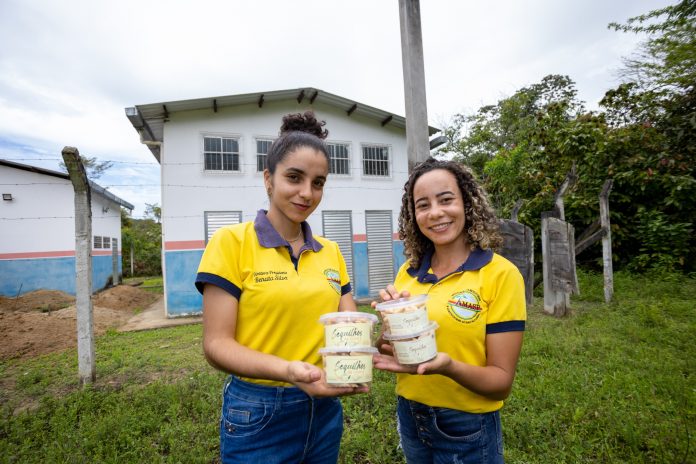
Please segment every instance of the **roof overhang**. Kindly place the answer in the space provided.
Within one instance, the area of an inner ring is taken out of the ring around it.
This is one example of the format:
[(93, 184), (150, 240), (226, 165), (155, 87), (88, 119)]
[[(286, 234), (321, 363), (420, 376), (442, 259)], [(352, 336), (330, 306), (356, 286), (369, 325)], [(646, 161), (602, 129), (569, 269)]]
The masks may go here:
[[(0, 159), (0, 164), (5, 166), (49, 176), (70, 180), (69, 174), (62, 172), (14, 162), (2, 159)], [(90, 180), (89, 183), (91, 191), (92, 191), (132, 211), (134, 206), (122, 199)]]
[[(126, 116), (140, 136), (141, 142), (147, 146), (159, 162), (160, 160), (160, 147), (163, 140), (163, 128), (171, 113), (207, 109), (217, 112), (220, 108), (254, 104), (261, 108), (265, 103), (279, 101), (296, 100), (298, 104), (310, 104), (321, 103), (339, 108), (345, 111), (348, 116), (362, 116), (375, 121), (383, 126), (394, 126), (405, 130), (406, 122), (404, 117), (314, 88), (302, 88), (203, 98), (138, 105), (125, 109)], [(429, 126), (429, 134), (432, 135), (441, 131), (439, 128)]]

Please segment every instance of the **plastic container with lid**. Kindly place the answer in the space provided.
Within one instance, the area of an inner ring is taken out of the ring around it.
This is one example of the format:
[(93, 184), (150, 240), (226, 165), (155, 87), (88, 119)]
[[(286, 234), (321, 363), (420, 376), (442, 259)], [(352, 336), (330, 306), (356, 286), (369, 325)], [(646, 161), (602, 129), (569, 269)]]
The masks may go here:
[(319, 320), (325, 327), (325, 347), (368, 347), (373, 345), (374, 326), (378, 319), (375, 315), (363, 312), (335, 312), (322, 315)]
[(343, 347), (321, 348), (318, 352), (322, 355), (326, 377), (326, 381), (329, 386), (340, 387), (357, 387), (368, 386), (372, 382), (373, 356), (379, 352), (376, 348), (368, 346), (362, 347)]
[(431, 321), (429, 325), (424, 329), (413, 333), (399, 335), (384, 333), (382, 337), (391, 344), (397, 362), (404, 365), (410, 365), (419, 364), (430, 360), (436, 357), (437, 353), (437, 348), (435, 334), (435, 330), (439, 327), (437, 322)]
[(402, 298), (395, 300), (388, 301), (377, 304), (375, 308), (379, 313), (382, 319), (385, 333), (393, 335), (411, 334), (425, 329), (429, 324), (428, 316), (426, 307), (427, 295), (418, 295), (410, 297)]

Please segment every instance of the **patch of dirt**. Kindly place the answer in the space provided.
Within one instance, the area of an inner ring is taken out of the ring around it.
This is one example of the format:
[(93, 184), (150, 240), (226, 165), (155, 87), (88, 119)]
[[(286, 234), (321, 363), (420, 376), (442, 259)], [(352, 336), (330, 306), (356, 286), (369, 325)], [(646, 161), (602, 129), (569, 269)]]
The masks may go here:
[[(0, 298), (0, 359), (31, 357), (77, 346), (77, 331), (75, 297), (60, 291), (39, 290), (25, 294), (17, 298)], [(159, 298), (159, 295), (138, 288), (125, 285), (120, 285), (105, 290), (92, 296), (93, 312), (93, 324), (95, 336), (101, 335), (111, 328), (117, 328), (124, 324), (139, 310), (143, 310)]]

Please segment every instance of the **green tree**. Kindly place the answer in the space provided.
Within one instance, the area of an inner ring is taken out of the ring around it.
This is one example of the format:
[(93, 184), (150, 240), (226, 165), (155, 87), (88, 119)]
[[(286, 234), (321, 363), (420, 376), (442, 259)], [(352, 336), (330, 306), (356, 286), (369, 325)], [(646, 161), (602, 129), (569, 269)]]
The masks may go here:
[[(96, 180), (100, 178), (105, 172), (107, 170), (113, 166), (113, 161), (100, 161), (95, 157), (89, 157), (81, 156), (82, 162), (85, 168), (87, 173), (87, 177), (91, 180)], [(67, 168), (62, 160), (59, 164), (60, 168), (67, 171)]]
[(682, 93), (693, 89), (696, 84), (696, 16), (696, 0), (682, 0), (681, 2), (628, 19), (626, 24), (612, 23), (608, 27), (618, 31), (648, 34), (648, 39), (644, 42), (635, 55), (624, 60), (624, 68), (622, 74), (627, 81), (637, 83), (642, 89), (660, 92), (666, 91)]
[(146, 218), (149, 218), (157, 222), (158, 224), (161, 223), (161, 207), (156, 203), (153, 204), (145, 203), (145, 209), (144, 214)]
[(123, 270), (126, 275), (130, 273), (130, 256), (131, 250), (133, 250), (134, 276), (142, 276), (161, 275), (161, 224), (152, 218), (140, 219), (135, 219), (129, 216), (126, 210), (121, 208), (122, 228), (122, 243), (123, 247), (122, 260)]

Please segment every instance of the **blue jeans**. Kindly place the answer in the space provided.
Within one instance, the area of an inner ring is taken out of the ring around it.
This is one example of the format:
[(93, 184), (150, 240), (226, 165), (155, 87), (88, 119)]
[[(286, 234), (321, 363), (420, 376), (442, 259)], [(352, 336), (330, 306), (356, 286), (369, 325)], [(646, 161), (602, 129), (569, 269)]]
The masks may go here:
[(337, 462), (343, 427), (343, 414), (341, 402), (336, 398), (312, 398), (296, 387), (272, 387), (245, 382), (231, 375), (224, 386), (222, 412), (220, 424), (220, 454), (223, 463), (260, 463), (267, 464), (280, 463), (333, 464)]
[(503, 464), (503, 442), (499, 411), (477, 414), (445, 408), (431, 407), (399, 396), (397, 408), (398, 427), (401, 443), (408, 464), (472, 463), (483, 464)]

